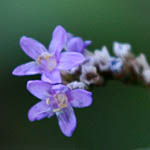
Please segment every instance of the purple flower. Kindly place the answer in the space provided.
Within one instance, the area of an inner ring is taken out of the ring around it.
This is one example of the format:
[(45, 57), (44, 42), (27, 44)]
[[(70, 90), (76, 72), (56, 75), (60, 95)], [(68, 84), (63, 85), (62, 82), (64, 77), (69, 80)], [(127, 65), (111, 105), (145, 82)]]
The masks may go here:
[(22, 37), (20, 41), (20, 45), (22, 49), (27, 55), (33, 59), (33, 61), (27, 63), (19, 66), (14, 69), (13, 74), (13, 75), (22, 76), (27, 75), (42, 74), (42, 80), (47, 81), (53, 83), (61, 83), (61, 79), (60, 70), (69, 70), (77, 66), (82, 63), (85, 59), (83, 55), (75, 52), (65, 52), (61, 53), (61, 52), (64, 47), (67, 40), (67, 34), (65, 30), (62, 26), (57, 26), (53, 32), (52, 39), (49, 46), (48, 50), (46, 49), (44, 45), (33, 39), (25, 36)]
[(84, 53), (84, 50), (87, 49), (85, 48), (91, 44), (91, 41), (89, 40), (83, 41), (83, 39), (79, 37), (73, 37), (73, 35), (69, 33), (68, 34), (66, 48), (68, 51), (72, 51), (82, 53)]
[(40, 120), (44, 118), (49, 118), (56, 114), (58, 121), (58, 123), (63, 134), (69, 137), (73, 135), (72, 134), (76, 127), (77, 121), (76, 122), (76, 117), (74, 111), (72, 107), (79, 108), (90, 106), (92, 102), (92, 93), (82, 89), (78, 89), (70, 90), (68, 87), (61, 84), (55, 85), (51, 85), (50, 83), (38, 80), (33, 80), (35, 81), (29, 81), (27, 84), (27, 89), (35, 96), (40, 99), (42, 100), (36, 104), (30, 109), (28, 113), (28, 117), (30, 121)]

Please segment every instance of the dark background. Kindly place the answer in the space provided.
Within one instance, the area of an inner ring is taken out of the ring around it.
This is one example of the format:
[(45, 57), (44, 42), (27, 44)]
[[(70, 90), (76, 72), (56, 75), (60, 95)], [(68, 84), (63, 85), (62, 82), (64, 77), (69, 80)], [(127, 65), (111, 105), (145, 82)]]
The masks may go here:
[(56, 117), (32, 123), (29, 122), (27, 116), (28, 109), (39, 100), (34, 97), (26, 91), (26, 82), (31, 79), (39, 79), (40, 76), (22, 77), (16, 77), (11, 75), (12, 70), (17, 66), (30, 60), (21, 50), (19, 43), (20, 36), (26, 35), (34, 38), (40, 41), (47, 47), (51, 38), (51, 34), (56, 25), (60, 24), (64, 26), (66, 30), (71, 32), (86, 39), (92, 40), (93, 43), (90, 49), (101, 48), (101, 46), (106, 45), (112, 54), (112, 41), (130, 42), (133, 48), (133, 52), (137, 55), (142, 52), (146, 54), (147, 58), (150, 58), (150, 0), (60, 0), (0, 0), (0, 71), (1, 99), (0, 110), (1, 114), (0, 123), (0, 149), (17, 150), (74, 150), (130, 150), (142, 147), (150, 147), (150, 90), (141, 85), (126, 85), (118, 81), (110, 81), (107, 86), (93, 89), (93, 93), (94, 101), (92, 106), (88, 108), (75, 110), (78, 121), (78, 125), (72, 137), (68, 138), (61, 133), (58, 126)]

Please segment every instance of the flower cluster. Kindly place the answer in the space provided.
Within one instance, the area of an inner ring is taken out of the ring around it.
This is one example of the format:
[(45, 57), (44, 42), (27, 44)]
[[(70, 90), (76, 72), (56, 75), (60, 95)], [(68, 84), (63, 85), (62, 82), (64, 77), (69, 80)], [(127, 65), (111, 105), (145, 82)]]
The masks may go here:
[(108, 51), (106, 46), (103, 46), (99, 51), (98, 49), (91, 53), (87, 48), (91, 43), (90, 39), (85, 41), (80, 37), (76, 37), (70, 33), (66, 31), (63, 27), (59, 25), (54, 30), (52, 35), (52, 39), (49, 45), (48, 49), (43, 45), (39, 42), (30, 37), (23, 36), (20, 41), (20, 45), (22, 49), (27, 55), (33, 59), (32, 61), (28, 62), (17, 67), (13, 71), (13, 75), (20, 76), (41, 74), (41, 80), (33, 80), (27, 82), (27, 88), (29, 92), (40, 100), (40, 101), (31, 108), (28, 113), (28, 117), (30, 121), (40, 120), (44, 118), (49, 118), (56, 114), (58, 121), (59, 126), (63, 134), (69, 137), (71, 136), (76, 127), (77, 122), (73, 107), (78, 108), (89, 107), (92, 103), (92, 93), (89, 91), (87, 91), (90, 85), (100, 86), (107, 80), (111, 78), (116, 79), (126, 79), (143, 80), (146, 85), (150, 85), (150, 67), (148, 63), (144, 54), (139, 54), (141, 56), (135, 57), (131, 51), (131, 46), (127, 43), (113, 42), (113, 51), (116, 56), (111, 56)]

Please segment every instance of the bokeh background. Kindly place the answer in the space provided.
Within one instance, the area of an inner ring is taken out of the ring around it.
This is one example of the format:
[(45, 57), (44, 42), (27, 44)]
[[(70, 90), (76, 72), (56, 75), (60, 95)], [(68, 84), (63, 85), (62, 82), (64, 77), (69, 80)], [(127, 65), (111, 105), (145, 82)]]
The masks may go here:
[(93, 50), (99, 48), (106, 44), (112, 54), (112, 41), (128, 42), (132, 45), (134, 53), (137, 55), (142, 52), (146, 54), (147, 58), (150, 58), (150, 0), (60, 0), (0, 0), (0, 61), (1, 97), (0, 110), (1, 114), (0, 121), (0, 150), (6, 149), (11, 150), (98, 150), (133, 150), (133, 149), (150, 147), (150, 90), (141, 85), (126, 85), (118, 81), (110, 81), (105, 87), (95, 88), (93, 90), (94, 101), (92, 106), (88, 108), (75, 110), (78, 121), (78, 125), (76, 130), (71, 138), (65, 137), (60, 131), (58, 126), (56, 117), (32, 123), (29, 122), (27, 116), (28, 109), (39, 100), (26, 91), (26, 82), (31, 79), (39, 79), (41, 76), (19, 77), (12, 76), (11, 71), (18, 65), (24, 63), (30, 60), (21, 50), (19, 44), (19, 40), (22, 35), (26, 35), (34, 38), (40, 41), (47, 46), (51, 38), (51, 34), (56, 25), (60, 24), (64, 26), (66, 30), (93, 42), (89, 49)]

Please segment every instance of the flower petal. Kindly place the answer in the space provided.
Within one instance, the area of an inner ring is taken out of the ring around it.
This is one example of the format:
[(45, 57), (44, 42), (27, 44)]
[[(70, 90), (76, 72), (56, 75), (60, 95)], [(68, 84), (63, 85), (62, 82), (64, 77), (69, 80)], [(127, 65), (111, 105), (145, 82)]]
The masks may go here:
[(68, 32), (67, 33), (67, 41), (69, 41), (72, 37), (73, 39), (73, 34)]
[(49, 51), (54, 54), (58, 53), (59, 54), (64, 47), (67, 39), (67, 34), (65, 30), (62, 26), (58, 25), (54, 30), (53, 32), (52, 39), (49, 46)]
[(29, 62), (21, 65), (17, 67), (13, 70), (12, 74), (18, 76), (30, 75), (39, 74), (40, 72), (40, 70), (36, 62), (32, 61), (33, 62)]
[(28, 119), (32, 122), (33, 121), (40, 120), (46, 117), (49, 118), (54, 114), (52, 109), (49, 104), (47, 104), (45, 100), (43, 100), (41, 101), (33, 106), (34, 107), (31, 107), (28, 113)]
[(42, 80), (48, 82), (53, 83), (51, 84), (60, 83), (62, 82), (61, 77), (60, 71), (56, 69), (53, 71), (48, 73), (48, 72), (43, 73), (42, 76)]
[(52, 85), (50, 83), (38, 80), (32, 80), (27, 82), (27, 87), (28, 91), (36, 97), (43, 100), (50, 96), (50, 92)]
[(82, 108), (82, 107), (86, 107), (91, 105), (93, 100), (92, 99), (92, 93), (82, 89), (76, 89), (74, 90), (73, 90), (70, 92), (71, 96), (71, 101), (70, 102), (73, 107)]
[(66, 86), (62, 84), (55, 84), (57, 85), (53, 85), (52, 88), (52, 89), (54, 92), (56, 94), (62, 92), (60, 93), (65, 93), (70, 91), (70, 89)]
[(68, 70), (78, 66), (79, 65), (85, 61), (85, 57), (81, 54), (76, 52), (65, 52), (61, 54), (60, 62), (58, 68), (62, 70)]
[(34, 59), (36, 59), (42, 54), (40, 53), (47, 52), (47, 50), (44, 45), (37, 41), (32, 38), (31, 38), (24, 36), (23, 36), (20, 41), (20, 45), (23, 51), (30, 57)]
[(42, 81), (51, 83), (51, 81), (46, 75), (46, 73), (42, 73), (41, 79)]
[(70, 39), (67, 45), (67, 49), (70, 51), (79, 52), (79, 53), (83, 53), (84, 49), (84, 41), (79, 37), (74, 37), (76, 38), (72, 38), (71, 41)]
[(74, 113), (73, 109), (69, 104), (68, 107), (64, 109), (63, 110), (62, 112), (58, 112), (56, 113), (58, 120), (59, 126), (63, 134), (69, 137), (71, 137), (73, 132), (74, 132), (74, 131), (76, 127), (77, 121), (76, 122), (76, 117)]
[(84, 42), (85, 48), (90, 45), (91, 45), (92, 41), (91, 40), (87, 40), (85, 41)]

